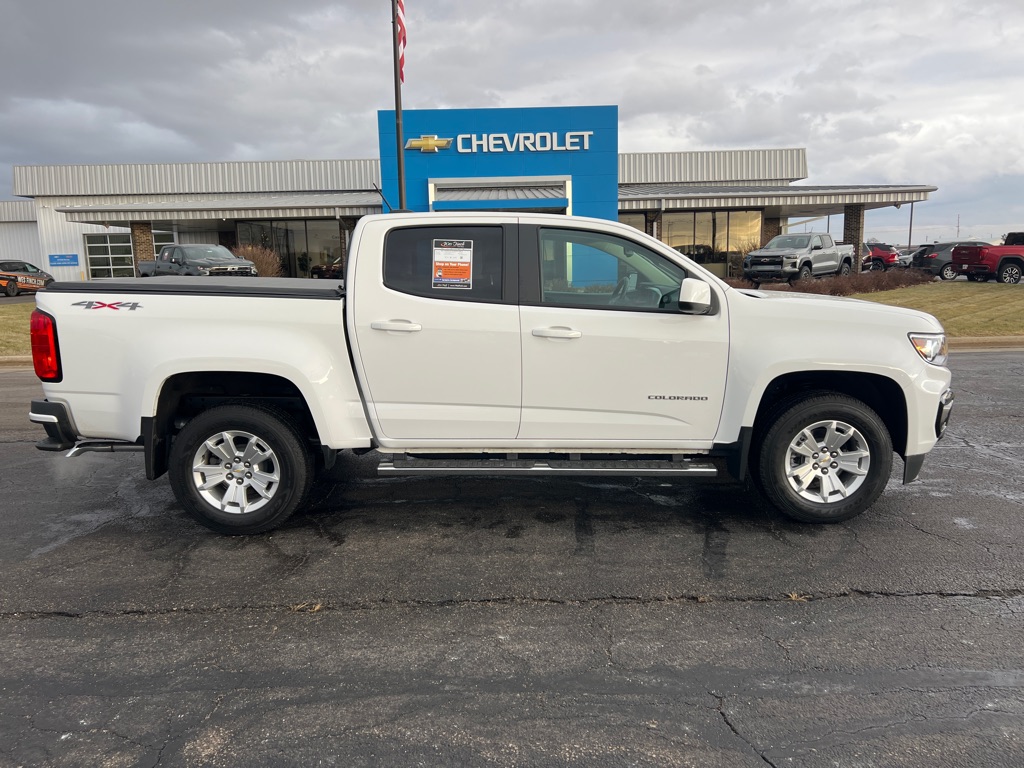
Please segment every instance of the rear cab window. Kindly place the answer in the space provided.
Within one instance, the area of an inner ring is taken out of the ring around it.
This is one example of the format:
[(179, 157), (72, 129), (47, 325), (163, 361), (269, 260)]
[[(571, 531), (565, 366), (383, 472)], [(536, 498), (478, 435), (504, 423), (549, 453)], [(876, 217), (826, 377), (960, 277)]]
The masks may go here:
[(516, 298), (515, 255), (517, 249), (515, 227), (490, 225), (486, 226), (432, 226), (392, 229), (386, 236), (384, 247), (383, 278), (386, 288), (408, 294), (449, 301), (466, 301), (499, 303), (514, 302)]

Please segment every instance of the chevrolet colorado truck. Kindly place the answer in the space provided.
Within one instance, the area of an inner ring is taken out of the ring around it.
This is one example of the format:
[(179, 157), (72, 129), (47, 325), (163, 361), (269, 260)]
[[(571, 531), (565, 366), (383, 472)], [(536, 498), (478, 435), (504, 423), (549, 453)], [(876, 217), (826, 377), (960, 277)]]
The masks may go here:
[(856, 257), (854, 245), (837, 245), (828, 234), (823, 233), (779, 234), (760, 249), (750, 252), (743, 260), (743, 276), (757, 287), (763, 282), (774, 281), (787, 281), (792, 283), (799, 279), (835, 274), (846, 275), (853, 271)]
[(241, 276), (246, 277), (257, 276), (258, 272), (254, 263), (248, 260), (239, 258), (224, 246), (208, 244), (165, 245), (154, 261), (140, 261), (138, 265), (140, 277), (159, 276)]
[(381, 475), (527, 475), (704, 478), (722, 475), (746, 479), (782, 513), (806, 522), (836, 522), (861, 513), (878, 498), (890, 477), (893, 452), (904, 458), (903, 482), (912, 481), (947, 424), (953, 401), (943, 327), (925, 313), (848, 299), (734, 289), (669, 246), (618, 222), (544, 214), (431, 213), (368, 215), (354, 229), (345, 281), (263, 278), (250, 280), (173, 278), (54, 283), (39, 293), (31, 324), (33, 360), (46, 397), (31, 404), (30, 419), (47, 430), (39, 449), (77, 455), (87, 451), (141, 451), (148, 479), (166, 474), (181, 506), (208, 528), (228, 534), (258, 533), (278, 526), (301, 506), (318, 469), (331, 466), (339, 451), (379, 452)]
[(1024, 272), (1024, 233), (1008, 233), (1002, 246), (984, 245), (958, 245), (952, 251), (951, 265), (957, 274), (964, 274), (972, 281), (981, 282), (994, 278), (1005, 284), (1018, 284)]

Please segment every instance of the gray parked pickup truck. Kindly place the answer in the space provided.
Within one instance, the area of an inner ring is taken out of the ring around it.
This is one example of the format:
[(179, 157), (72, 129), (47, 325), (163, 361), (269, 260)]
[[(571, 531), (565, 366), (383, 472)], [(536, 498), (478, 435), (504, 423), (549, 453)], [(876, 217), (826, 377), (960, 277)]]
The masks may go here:
[(254, 262), (236, 257), (225, 246), (209, 244), (194, 244), (184, 245), (177, 244), (164, 246), (155, 261), (139, 261), (139, 276), (144, 277), (166, 275), (185, 276), (257, 276), (258, 272)]
[(761, 282), (778, 281), (794, 282), (799, 279), (834, 274), (847, 275), (852, 271), (855, 258), (855, 250), (853, 245), (837, 245), (828, 233), (803, 233), (799, 234), (785, 234), (774, 237), (763, 248), (748, 253), (743, 263), (743, 277), (758, 286)]

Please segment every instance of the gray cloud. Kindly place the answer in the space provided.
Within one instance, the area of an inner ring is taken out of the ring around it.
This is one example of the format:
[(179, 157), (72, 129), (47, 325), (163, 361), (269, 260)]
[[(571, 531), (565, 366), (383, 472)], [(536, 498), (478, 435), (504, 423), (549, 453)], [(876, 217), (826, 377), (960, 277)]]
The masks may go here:
[[(500, 4), (466, 0), (406, 0), (410, 32), (404, 100), (406, 108), (432, 108), (615, 104), (620, 106), (620, 147), (626, 151), (805, 146), (814, 183), (927, 183), (941, 186), (932, 203), (916, 207), (919, 226), (948, 227), (950, 206), (978, 225), (1001, 230), (1024, 227), (1016, 201), (1024, 197), (1024, 125), (1017, 95), (1024, 84), (1024, 9), (1016, 1), (978, 0), (969, 6), (950, 0), (885, 1), (721, 0), (713, 4), (684, 0), (509, 0)], [(291, 0), (176, 0), (172, 2), (0, 0), (4, 23), (0, 33), (0, 169), (15, 164), (193, 161), (377, 156), (376, 110), (392, 108), (389, 3), (384, 0)], [(868, 226), (883, 226), (904, 212), (868, 213)]]

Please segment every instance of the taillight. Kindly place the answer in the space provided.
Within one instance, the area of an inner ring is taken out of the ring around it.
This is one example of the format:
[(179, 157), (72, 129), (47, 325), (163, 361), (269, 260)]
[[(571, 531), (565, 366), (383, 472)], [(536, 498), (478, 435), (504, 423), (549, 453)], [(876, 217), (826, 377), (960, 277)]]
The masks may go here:
[(32, 355), (35, 372), (38, 378), (47, 382), (61, 382), (62, 376), (58, 347), (56, 325), (53, 317), (39, 310), (34, 310), (31, 315), (30, 332)]

